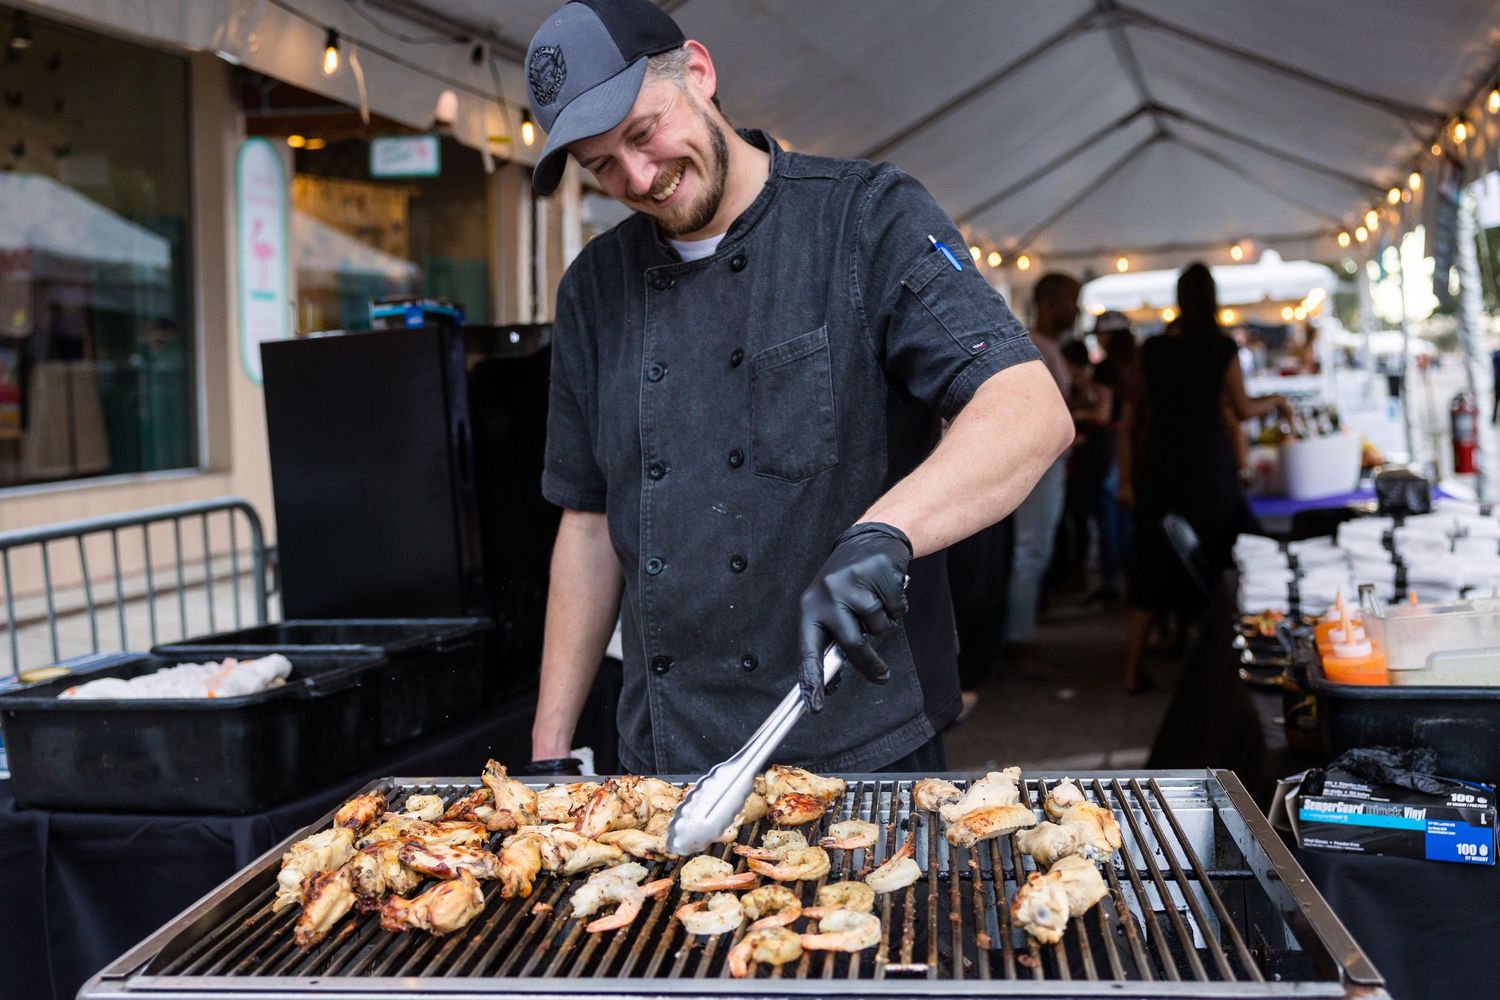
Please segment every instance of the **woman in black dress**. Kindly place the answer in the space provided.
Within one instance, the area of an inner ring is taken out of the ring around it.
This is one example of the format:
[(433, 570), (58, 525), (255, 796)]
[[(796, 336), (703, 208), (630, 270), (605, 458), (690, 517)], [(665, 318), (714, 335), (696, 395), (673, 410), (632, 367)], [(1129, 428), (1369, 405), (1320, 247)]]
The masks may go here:
[(1196, 532), (1210, 581), (1229, 565), (1244, 508), (1231, 434), (1240, 434), (1238, 423), (1278, 409), (1290, 415), (1288, 400), (1278, 394), (1254, 399), (1247, 396), (1234, 342), (1220, 331), (1215, 283), (1206, 265), (1194, 263), (1178, 279), (1179, 316), (1164, 333), (1145, 342), (1140, 353), (1144, 392), (1138, 400), (1128, 401), (1122, 417), (1119, 499), (1137, 512), (1129, 575), (1129, 606), (1125, 690), (1134, 694), (1144, 687), (1141, 662), (1152, 617), (1167, 610), (1190, 616), (1203, 597), (1170, 543), (1162, 524), (1167, 514), (1179, 514)]

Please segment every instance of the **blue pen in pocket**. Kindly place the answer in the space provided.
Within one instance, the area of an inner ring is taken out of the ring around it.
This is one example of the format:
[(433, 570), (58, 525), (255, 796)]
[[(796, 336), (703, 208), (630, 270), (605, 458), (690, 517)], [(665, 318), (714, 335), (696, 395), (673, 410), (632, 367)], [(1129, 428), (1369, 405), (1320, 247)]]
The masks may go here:
[(953, 267), (956, 271), (963, 271), (962, 265), (954, 253), (945, 244), (929, 234), (928, 238), (934, 249), (941, 253)]

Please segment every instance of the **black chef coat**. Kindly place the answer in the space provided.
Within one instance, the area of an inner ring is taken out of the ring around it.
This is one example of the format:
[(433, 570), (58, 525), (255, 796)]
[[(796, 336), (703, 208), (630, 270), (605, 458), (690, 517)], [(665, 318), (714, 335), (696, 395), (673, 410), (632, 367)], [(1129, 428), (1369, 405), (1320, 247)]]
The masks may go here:
[[(745, 131), (743, 137), (771, 154), (770, 175), (761, 193), (729, 229), (712, 257), (684, 263), (645, 215), (634, 216), (589, 243), (561, 280), (558, 295), (543, 493), (562, 508), (604, 513), (624, 575), (624, 687), (619, 710), (621, 762), (636, 772), (699, 773), (737, 749), (798, 679), (800, 597), (840, 532), (932, 451), (943, 419), (954, 418), (984, 380), (1007, 366), (1040, 357), (1021, 324), (974, 266), (951, 222), (919, 183), (891, 165), (784, 153), (765, 132)], [(930, 738), (956, 714), (959, 700), (951, 603), (941, 554), (912, 562), (905, 625), (875, 643), (893, 673), (885, 686), (851, 675), (784, 742), (777, 759), (826, 770), (868, 770), (899, 758)], [(933, 248), (929, 235), (951, 247), (962, 270)]]

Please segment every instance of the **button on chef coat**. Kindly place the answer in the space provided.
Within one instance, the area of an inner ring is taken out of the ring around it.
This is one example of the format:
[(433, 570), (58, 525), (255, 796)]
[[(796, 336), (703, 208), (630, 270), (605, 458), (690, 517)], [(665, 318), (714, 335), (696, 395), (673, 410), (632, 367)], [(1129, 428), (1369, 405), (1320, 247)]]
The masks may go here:
[[(736, 750), (798, 680), (800, 596), (840, 533), (933, 449), (943, 420), (955, 417), (985, 378), (1010, 365), (1039, 358), (1025, 330), (963, 252), (962, 238), (920, 183), (888, 164), (787, 154), (763, 131), (739, 133), (772, 156), (768, 182), (708, 258), (683, 263), (646, 216), (637, 214), (589, 243), (562, 279), (558, 295), (543, 493), (559, 507), (603, 513), (624, 572), (624, 686), (619, 709), (622, 762), (636, 772), (699, 773)], [(875, 643), (893, 673), (885, 686), (851, 676), (790, 734), (776, 758), (826, 770), (867, 770), (900, 758), (927, 740), (956, 714), (959, 701), (951, 602), (941, 553), (911, 563), (906, 623)], [(932, 250), (929, 234), (955, 249), (962, 271)]]

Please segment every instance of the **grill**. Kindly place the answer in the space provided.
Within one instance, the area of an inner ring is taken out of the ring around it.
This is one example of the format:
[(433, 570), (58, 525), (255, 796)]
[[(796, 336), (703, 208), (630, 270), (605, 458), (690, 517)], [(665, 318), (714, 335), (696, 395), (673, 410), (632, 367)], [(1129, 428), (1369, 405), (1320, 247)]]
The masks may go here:
[[(1094, 773), (1074, 777), (1093, 800), (1112, 808), (1121, 824), (1125, 845), (1104, 873), (1112, 894), (1072, 923), (1061, 943), (1042, 947), (1011, 925), (1008, 903), (1034, 866), (1009, 837), (968, 849), (948, 845), (936, 815), (911, 809), (912, 776), (850, 776), (848, 790), (822, 820), (804, 829), (810, 842), (839, 819), (864, 818), (882, 824), (884, 839), (870, 850), (830, 851), (832, 869), (825, 879), (796, 886), (809, 905), (819, 884), (853, 877), (887, 857), (911, 835), (925, 876), (908, 889), (878, 897), (877, 910), (887, 931), (881, 945), (858, 954), (811, 952), (786, 967), (758, 966), (754, 978), (730, 978), (726, 955), (745, 930), (720, 938), (687, 937), (671, 916), (685, 898), (679, 889), (649, 902), (630, 928), (594, 936), (568, 915), (567, 896), (582, 879), (540, 876), (530, 899), (502, 901), (496, 883), (485, 883), (487, 909), (468, 927), (446, 938), (382, 932), (376, 915), (349, 914), (319, 946), (303, 951), (291, 941), (297, 909), (270, 911), (280, 855), (291, 842), (328, 826), (332, 814), (275, 848), (91, 980), (79, 996), (125, 1000), (286, 996), (435, 998), (448, 995), (533, 996), (538, 994), (660, 996), (725, 994), (1262, 997), (1385, 997), (1382, 979), (1309, 883), (1231, 772)], [(410, 793), (439, 793), (448, 803), (478, 786), (462, 780), (392, 778), (375, 782), (396, 809)], [(1022, 787), (1027, 803), (1037, 808), (1055, 779), (1028, 777)], [(670, 875), (678, 863), (648, 865), (650, 880)], [(741, 831), (741, 843), (759, 842), (763, 823)], [(710, 852), (744, 866), (725, 844)]]

